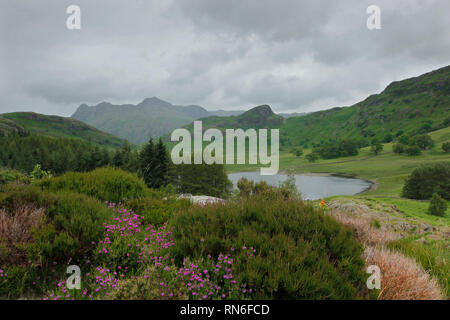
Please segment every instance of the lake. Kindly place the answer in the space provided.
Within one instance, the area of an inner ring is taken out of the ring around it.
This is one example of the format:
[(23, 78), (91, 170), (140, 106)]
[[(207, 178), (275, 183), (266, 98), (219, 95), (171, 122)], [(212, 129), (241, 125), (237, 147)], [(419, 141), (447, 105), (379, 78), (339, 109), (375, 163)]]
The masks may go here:
[[(367, 181), (359, 179), (341, 177), (329, 175), (318, 175), (299, 174), (294, 175), (297, 188), (301, 193), (304, 200), (315, 200), (336, 195), (354, 195), (362, 192), (371, 187), (371, 183)], [(288, 178), (286, 174), (279, 174), (271, 176), (262, 176), (258, 170), (254, 172), (248, 172), (232, 173), (228, 174), (229, 179), (233, 182), (235, 188), (239, 179), (243, 177), (256, 182), (265, 181), (270, 185), (277, 186)]]

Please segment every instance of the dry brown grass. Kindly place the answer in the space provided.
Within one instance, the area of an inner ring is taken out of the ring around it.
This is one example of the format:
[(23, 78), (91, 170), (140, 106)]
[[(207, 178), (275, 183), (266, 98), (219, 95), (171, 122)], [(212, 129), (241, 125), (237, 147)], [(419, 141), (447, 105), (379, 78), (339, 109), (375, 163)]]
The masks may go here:
[(438, 300), (445, 299), (443, 295), (437, 280), (433, 278), (418, 265), (415, 260), (407, 257), (397, 252), (394, 252), (384, 248), (367, 247), (364, 254), (367, 265), (377, 265), (381, 271), (381, 292), (379, 296), (379, 300)]
[(25, 253), (23, 249), (23, 246), (32, 241), (31, 232), (30, 232), (33, 227), (37, 227), (41, 224), (44, 212), (44, 209), (37, 209), (27, 205), (17, 207), (11, 212), (0, 210), (0, 238), (3, 249), (4, 250), (3, 255), (0, 255), (0, 264), (4, 263), (9, 264), (20, 264), (24, 262), (25, 257)]
[(373, 219), (363, 216), (353, 216), (342, 212), (338, 210), (333, 210), (332, 215), (342, 224), (351, 228), (354, 232), (356, 237), (366, 246), (383, 245), (389, 242), (400, 239), (401, 235), (388, 230), (383, 227), (377, 228), (373, 226)]
[(379, 300), (440, 300), (445, 298), (437, 280), (433, 278), (413, 259), (407, 257), (401, 253), (392, 251), (384, 248), (385, 244), (401, 238), (401, 235), (393, 232), (381, 225), (378, 228), (374, 226), (373, 220), (370, 216), (345, 212), (335, 209), (330, 211), (337, 221), (353, 230), (358, 240), (363, 244), (366, 249), (363, 256), (367, 266), (372, 265), (377, 265), (381, 271), (381, 292), (379, 296)]

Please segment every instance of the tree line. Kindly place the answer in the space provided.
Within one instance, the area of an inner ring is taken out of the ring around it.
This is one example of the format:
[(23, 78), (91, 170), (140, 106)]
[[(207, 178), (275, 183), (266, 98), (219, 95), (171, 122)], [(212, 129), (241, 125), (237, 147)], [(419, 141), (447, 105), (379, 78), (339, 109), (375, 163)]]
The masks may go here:
[(83, 140), (66, 138), (56, 138), (35, 134), (17, 134), (6, 137), (0, 137), (0, 167), (4, 167), (17, 170), (30, 175), (36, 165), (54, 175), (60, 175), (68, 171), (81, 172), (91, 171), (100, 167), (110, 166), (137, 173), (143, 178), (148, 187), (156, 189), (170, 185), (174, 186), (180, 193), (202, 194), (220, 197), (225, 197), (230, 193), (231, 183), (228, 179), (223, 165), (218, 164), (208, 165), (204, 164), (200, 165), (181, 164), (176, 166), (172, 162), (168, 151), (161, 139), (155, 142), (152, 138), (140, 151), (127, 143), (115, 150), (101, 148)]

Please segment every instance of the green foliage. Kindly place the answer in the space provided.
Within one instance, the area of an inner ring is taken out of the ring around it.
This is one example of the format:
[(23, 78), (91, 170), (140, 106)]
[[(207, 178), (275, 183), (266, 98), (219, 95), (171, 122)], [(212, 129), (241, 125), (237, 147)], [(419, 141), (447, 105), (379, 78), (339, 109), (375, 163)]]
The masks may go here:
[(319, 155), (316, 153), (313, 152), (308, 154), (305, 157), (308, 161), (312, 163), (317, 161), (319, 159)]
[(450, 153), (450, 142), (446, 142), (442, 144), (442, 150), (446, 153)]
[(187, 199), (182, 199), (178, 200), (171, 197), (166, 199), (144, 198), (125, 201), (125, 206), (131, 209), (135, 212), (144, 217), (144, 222), (146, 225), (161, 226), (162, 224), (170, 219), (174, 212), (179, 211), (184, 211), (191, 207), (191, 202)]
[(404, 153), (406, 149), (406, 146), (404, 144), (400, 143), (397, 143), (393, 145), (393, 152), (399, 154)]
[(377, 155), (383, 150), (383, 146), (377, 139), (373, 139), (371, 143), (371, 152), (376, 155)]
[(239, 281), (246, 283), (256, 291), (254, 299), (350, 299), (359, 297), (364, 291), (366, 277), (363, 270), (365, 264), (361, 258), (363, 248), (353, 236), (351, 231), (338, 223), (331, 217), (320, 212), (311, 205), (295, 200), (287, 201), (281, 198), (269, 199), (260, 196), (229, 203), (202, 207), (194, 206), (185, 212), (175, 214), (169, 224), (175, 227), (173, 233), (176, 246), (170, 248), (175, 260), (181, 262), (186, 255), (194, 258), (209, 254), (215, 256), (232, 248), (240, 248), (244, 247), (256, 250), (256, 257), (247, 260), (244, 252), (239, 252), (233, 255), (233, 273)]
[(1, 115), (3, 118), (11, 122), (16, 126), (23, 129), (18, 131), (21, 133), (27, 132), (36, 135), (40, 135), (55, 138), (64, 138), (81, 141), (88, 142), (98, 147), (115, 148), (123, 144), (126, 141), (109, 134), (101, 131), (95, 128), (73, 118), (46, 115), (30, 112), (16, 112)]
[(179, 193), (189, 193), (195, 195), (206, 195), (223, 198), (228, 198), (231, 192), (232, 184), (226, 173), (224, 165), (215, 163), (210, 165), (203, 163), (201, 164), (181, 164), (172, 167), (172, 172), (171, 177), (173, 185), (176, 186)]
[(109, 163), (109, 151), (94, 146), (82, 140), (62, 138), (53, 138), (41, 135), (13, 135), (6, 137), (0, 137), (0, 166), (3, 166), (29, 173), (39, 164), (42, 170), (57, 174), (61, 174), (68, 171), (89, 171)]
[(295, 177), (292, 175), (288, 175), (288, 178), (280, 184), (278, 188), (271, 186), (265, 181), (261, 181), (256, 183), (246, 178), (242, 178), (237, 182), (237, 186), (239, 191), (239, 196), (245, 198), (256, 196), (259, 196), (268, 199), (301, 199), (301, 194), (298, 192), (295, 181)]
[(31, 181), (34, 182), (41, 179), (46, 178), (51, 178), (52, 176), (50, 172), (43, 170), (42, 169), (40, 165), (41, 164), (36, 164), (33, 170), (30, 174), (31, 178)]
[(297, 156), (297, 157), (301, 157), (303, 154), (303, 149), (300, 147), (295, 147), (297, 148), (293, 148), (290, 150), (290, 154), (291, 153)]
[(164, 144), (160, 138), (155, 146), (152, 138), (150, 138), (149, 142), (146, 144), (139, 155), (140, 168), (140, 172), (145, 182), (149, 188), (153, 188), (157, 189), (168, 184), (169, 182), (169, 171), (170, 161), (168, 153)]
[(427, 270), (430, 274), (438, 279), (442, 288), (445, 290), (447, 297), (450, 297), (450, 265), (448, 262), (450, 259), (450, 252), (448, 249), (448, 243), (441, 240), (436, 241), (434, 240), (427, 240), (424, 242), (419, 242), (412, 238), (404, 238), (390, 243), (389, 242), (388, 247), (397, 251), (399, 251), (408, 256), (415, 259), (420, 263), (424, 270)]
[(415, 169), (407, 179), (404, 185), (402, 195), (407, 198), (413, 199), (424, 200), (430, 199), (434, 193), (437, 193), (446, 200), (450, 200), (450, 162), (441, 162), (433, 164), (424, 165)]
[(444, 216), (447, 209), (447, 202), (437, 193), (433, 193), (430, 203), (428, 211), (429, 214), (437, 216)]
[(111, 162), (112, 166), (131, 172), (137, 172), (139, 168), (139, 164), (138, 153), (137, 151), (132, 149), (129, 143), (124, 143), (121, 147), (117, 149), (112, 156)]
[(7, 169), (0, 169), (0, 185), (6, 184), (11, 182), (15, 182), (26, 183), (24, 184), (30, 183), (30, 179), (28, 176), (17, 170)]
[(349, 139), (341, 141), (331, 142), (319, 147), (315, 148), (313, 152), (318, 154), (321, 158), (326, 159), (332, 159), (341, 157), (354, 156), (358, 154), (358, 144), (356, 141)]
[(34, 241), (27, 247), (28, 257), (34, 264), (45, 265), (53, 261), (66, 261), (77, 259), (84, 252), (90, 249), (91, 242), (96, 241), (102, 237), (104, 229), (103, 225), (113, 214), (99, 201), (82, 194), (66, 192), (54, 192), (43, 191), (32, 185), (9, 185), (3, 188), (4, 196), (0, 200), (0, 208), (10, 211), (17, 207), (28, 204), (38, 208), (44, 208), (45, 216), (43, 226), (37, 229), (30, 230)]
[(150, 192), (143, 181), (135, 174), (123, 171), (123, 170), (109, 167), (105, 167), (86, 173), (70, 172), (58, 177), (44, 179), (36, 183), (43, 189), (53, 191), (57, 191), (64, 190), (76, 192), (88, 195), (103, 201), (119, 202), (125, 200), (138, 198), (146, 196)]
[(421, 150), (418, 146), (412, 145), (414, 146), (409, 146), (405, 149), (405, 153), (409, 156), (417, 156), (421, 154)]
[(420, 134), (422, 135), (417, 135), (412, 137), (408, 135), (402, 135), (397, 139), (397, 143), (393, 145), (393, 152), (399, 154), (405, 153), (409, 156), (419, 156), (423, 150), (428, 150), (432, 148), (435, 143), (429, 135), (425, 134)]
[(430, 136), (426, 134), (421, 134), (423, 135), (418, 135), (413, 137), (413, 139), (412, 144), (417, 146), (422, 150), (428, 150), (432, 148), (435, 144), (431, 137)]
[(388, 143), (392, 142), (394, 138), (392, 134), (390, 133), (389, 133), (383, 138), (382, 142), (384, 143)]

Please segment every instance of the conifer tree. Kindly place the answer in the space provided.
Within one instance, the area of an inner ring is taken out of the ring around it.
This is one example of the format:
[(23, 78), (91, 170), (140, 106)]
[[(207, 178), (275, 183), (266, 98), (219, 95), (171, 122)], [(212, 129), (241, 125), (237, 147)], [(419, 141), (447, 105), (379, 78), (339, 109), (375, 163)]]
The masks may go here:
[(155, 165), (155, 148), (154, 143), (152, 138), (150, 138), (149, 142), (145, 145), (141, 152), (139, 156), (140, 168), (140, 172), (144, 180), (148, 187), (153, 188), (154, 180), (153, 172)]

